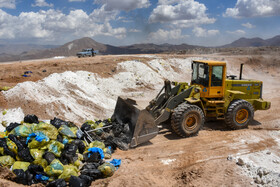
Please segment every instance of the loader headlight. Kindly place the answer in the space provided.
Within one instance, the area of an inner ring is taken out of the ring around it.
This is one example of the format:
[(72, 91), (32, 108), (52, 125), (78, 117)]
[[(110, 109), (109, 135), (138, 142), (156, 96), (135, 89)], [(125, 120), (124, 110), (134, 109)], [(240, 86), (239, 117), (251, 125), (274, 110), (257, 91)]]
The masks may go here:
[(201, 91), (197, 88), (195, 88), (195, 93), (199, 93)]

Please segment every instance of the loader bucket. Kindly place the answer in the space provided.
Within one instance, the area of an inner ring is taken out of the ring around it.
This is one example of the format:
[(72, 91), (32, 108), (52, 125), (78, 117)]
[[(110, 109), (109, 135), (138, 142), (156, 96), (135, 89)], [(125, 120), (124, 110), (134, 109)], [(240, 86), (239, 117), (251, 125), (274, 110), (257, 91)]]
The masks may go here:
[(130, 129), (130, 139), (131, 137), (130, 147), (135, 147), (140, 144), (146, 142), (155, 137), (158, 133), (158, 128), (153, 117), (146, 109), (142, 110), (140, 110), (134, 106), (136, 103), (136, 101), (129, 99), (124, 99), (120, 97), (118, 97), (116, 105), (112, 119), (116, 119), (118, 123), (123, 124), (128, 124)]

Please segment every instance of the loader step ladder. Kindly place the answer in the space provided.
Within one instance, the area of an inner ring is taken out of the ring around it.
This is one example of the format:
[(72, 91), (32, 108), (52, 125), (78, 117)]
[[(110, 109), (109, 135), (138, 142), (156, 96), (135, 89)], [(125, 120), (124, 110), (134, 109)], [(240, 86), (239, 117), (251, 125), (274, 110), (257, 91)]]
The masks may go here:
[(209, 103), (214, 104), (216, 105), (215, 109), (216, 113), (216, 119), (219, 120), (224, 120), (225, 118), (225, 114), (224, 105), (225, 101), (223, 100), (219, 100), (217, 101), (208, 101)]
[(219, 120), (224, 120), (225, 118), (225, 113), (224, 106), (222, 105), (218, 106), (216, 108), (216, 118)]

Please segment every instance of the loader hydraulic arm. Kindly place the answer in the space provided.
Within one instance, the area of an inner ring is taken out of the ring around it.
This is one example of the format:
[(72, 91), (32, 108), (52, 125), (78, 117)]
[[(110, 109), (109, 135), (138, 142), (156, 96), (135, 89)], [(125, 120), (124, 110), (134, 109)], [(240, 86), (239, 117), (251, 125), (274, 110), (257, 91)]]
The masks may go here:
[[(179, 84), (172, 88), (171, 87), (171, 83), (169, 80), (165, 80), (163, 88), (161, 90), (155, 99), (152, 100), (146, 108), (149, 112), (155, 119), (155, 121), (157, 125), (169, 119), (170, 118), (171, 110), (173, 109), (181, 103), (183, 103), (185, 98), (186, 98), (190, 95), (192, 88), (187, 89), (181, 91), (178, 95), (178, 92), (181, 87), (181, 85)], [(165, 91), (166, 92), (162, 93), (164, 89)]]

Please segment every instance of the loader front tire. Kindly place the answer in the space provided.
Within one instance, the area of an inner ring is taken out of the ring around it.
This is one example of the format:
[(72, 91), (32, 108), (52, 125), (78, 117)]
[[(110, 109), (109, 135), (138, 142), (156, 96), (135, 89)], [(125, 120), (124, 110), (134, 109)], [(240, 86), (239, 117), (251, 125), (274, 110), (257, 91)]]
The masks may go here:
[(172, 128), (175, 132), (177, 134), (182, 137), (188, 137), (197, 135), (199, 131), (203, 126), (204, 125), (205, 117), (203, 112), (201, 108), (195, 105), (191, 105), (186, 103), (182, 103), (176, 108), (175, 109), (172, 115), (171, 120), (171, 124)]
[(236, 100), (232, 101), (228, 108), (227, 112), (225, 116), (225, 121), (228, 126), (232, 129), (236, 130), (239, 129), (247, 128), (250, 121), (253, 119), (254, 115), (254, 109), (252, 105), (248, 102), (240, 99), (241, 100)]

